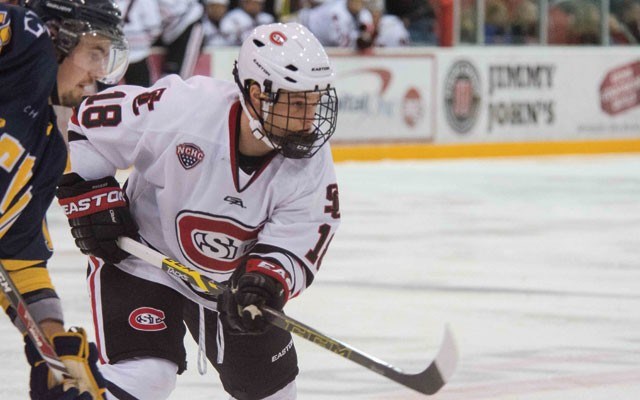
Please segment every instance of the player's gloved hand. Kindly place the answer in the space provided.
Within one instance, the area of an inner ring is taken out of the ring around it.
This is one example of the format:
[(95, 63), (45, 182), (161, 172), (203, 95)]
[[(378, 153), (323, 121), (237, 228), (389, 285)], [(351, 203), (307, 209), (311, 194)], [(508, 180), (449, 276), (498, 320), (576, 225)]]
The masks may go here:
[(78, 248), (85, 254), (96, 256), (110, 263), (118, 263), (130, 255), (119, 248), (116, 242), (117, 238), (121, 236), (138, 237), (138, 227), (130, 213), (127, 201), (124, 194), (114, 177), (106, 177), (98, 180), (86, 181), (74, 173), (63, 176), (56, 194), (69, 220), (72, 235)]
[(288, 291), (285, 287), (287, 273), (282, 267), (274, 263), (259, 259), (250, 259), (245, 264), (234, 271), (231, 279), (229, 289), (218, 298), (218, 310), (223, 323), (231, 334), (263, 334), (269, 325), (259, 307), (266, 306), (278, 310), (282, 310), (288, 298)]
[(52, 344), (57, 354), (63, 362), (73, 379), (68, 379), (61, 383), (56, 383), (47, 365), (28, 336), (25, 337), (25, 351), (28, 361), (31, 366), (30, 381), (30, 399), (35, 400), (105, 400), (106, 382), (97, 367), (98, 354), (95, 344), (87, 342), (85, 330), (78, 328), (72, 328), (67, 332), (56, 334), (52, 337)]

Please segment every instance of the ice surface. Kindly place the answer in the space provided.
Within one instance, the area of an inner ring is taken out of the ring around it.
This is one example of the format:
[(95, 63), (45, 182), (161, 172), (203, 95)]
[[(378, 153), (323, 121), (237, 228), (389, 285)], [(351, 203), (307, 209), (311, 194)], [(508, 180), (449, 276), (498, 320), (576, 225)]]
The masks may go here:
[[(445, 400), (640, 400), (640, 155), (605, 156), (410, 162), (348, 163), (337, 165), (341, 200), (342, 226), (334, 239), (314, 285), (287, 306), (287, 312), (299, 320), (406, 371), (419, 372), (435, 354), (445, 323), (451, 323), (462, 357), (452, 380), (434, 399)], [(314, 345), (295, 338), (302, 372), (297, 380), (300, 400), (341, 399), (381, 400), (426, 398)], [(93, 334), (86, 293), (84, 257), (74, 247), (59, 207), (53, 207), (48, 217), (57, 251), (49, 266), (64, 303), (68, 324), (83, 325)], [(0, 369), (2, 376), (0, 399), (27, 399), (28, 368), (22, 354), (21, 337), (8, 321), (0, 324)], [(210, 365), (206, 376), (197, 374), (195, 344), (187, 338), (189, 370), (180, 377), (172, 399), (228, 399)]]

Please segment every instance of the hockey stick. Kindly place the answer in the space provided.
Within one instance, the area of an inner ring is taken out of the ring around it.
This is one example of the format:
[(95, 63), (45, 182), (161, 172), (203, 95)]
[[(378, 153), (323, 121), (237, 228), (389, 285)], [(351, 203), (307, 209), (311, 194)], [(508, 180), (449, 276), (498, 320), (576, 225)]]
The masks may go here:
[(29, 336), (40, 355), (46, 363), (53, 375), (56, 382), (63, 382), (64, 379), (73, 379), (65, 366), (56, 353), (53, 347), (40, 327), (35, 321), (28, 309), (27, 304), (17, 289), (4, 265), (0, 261), (0, 286), (11, 306), (16, 310), (17, 316), (23, 324), (19, 327), (22, 333)]
[[(446, 384), (456, 368), (458, 355), (454, 339), (450, 329), (446, 327), (443, 340), (437, 355), (425, 370), (416, 374), (410, 374), (381, 360), (366, 354), (345, 343), (324, 334), (280, 312), (268, 307), (262, 307), (261, 310), (271, 324), (303, 338), (337, 354), (387, 378), (426, 395), (434, 394)], [(126, 237), (122, 237), (117, 241), (120, 248), (183, 281), (202, 290), (208, 294), (216, 297), (224, 291), (226, 287), (207, 278), (197, 271), (169, 258), (158, 252), (132, 239)]]

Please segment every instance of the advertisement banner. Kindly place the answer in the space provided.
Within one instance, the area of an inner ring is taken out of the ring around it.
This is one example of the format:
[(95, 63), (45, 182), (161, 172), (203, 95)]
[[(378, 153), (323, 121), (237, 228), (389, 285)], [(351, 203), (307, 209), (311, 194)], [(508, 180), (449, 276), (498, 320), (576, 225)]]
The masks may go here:
[(439, 88), (437, 113), (438, 119), (436, 143), (469, 143), (537, 141), (588, 140), (640, 137), (640, 56), (630, 49), (608, 48), (490, 48), (456, 49), (438, 54)]
[(339, 100), (339, 122), (334, 141), (360, 142), (384, 141), (388, 142), (407, 141), (432, 141), (435, 133), (435, 122), (432, 111), (434, 106), (436, 81), (433, 54), (407, 54), (345, 55), (330, 54), (337, 74), (336, 84)]
[[(338, 143), (418, 141), (425, 142), (432, 141), (435, 133), (435, 91), (436, 85), (435, 56), (432, 52), (419, 51), (391, 52), (378, 49), (375, 54), (362, 55), (336, 49), (327, 49), (336, 73), (336, 85), (339, 101), (339, 123), (332, 141)], [(208, 49), (211, 55), (211, 69), (215, 77), (223, 79), (232, 79), (233, 62), (237, 57), (237, 49)]]
[[(337, 74), (335, 82), (339, 99), (338, 129), (332, 140), (337, 144), (417, 143), (455, 145), (505, 143), (624, 140), (640, 138), (640, 57), (636, 48), (622, 47), (536, 47), (480, 47), (379, 49), (365, 55), (339, 49), (327, 49)], [(197, 73), (230, 80), (239, 48), (211, 48), (205, 50), (198, 65)]]

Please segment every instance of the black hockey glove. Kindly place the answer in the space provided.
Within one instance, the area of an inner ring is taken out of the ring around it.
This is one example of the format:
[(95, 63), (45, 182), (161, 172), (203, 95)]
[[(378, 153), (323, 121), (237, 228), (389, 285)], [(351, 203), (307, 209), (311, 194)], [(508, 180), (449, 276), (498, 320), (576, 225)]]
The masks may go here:
[(116, 241), (119, 236), (126, 236), (136, 239), (138, 238), (138, 226), (132, 217), (124, 194), (115, 178), (109, 177), (91, 181), (86, 181), (76, 174), (64, 175), (57, 190), (56, 194), (69, 220), (72, 235), (75, 239), (76, 246), (85, 254), (96, 256), (110, 263), (117, 263), (128, 257), (127, 253), (118, 247)]
[(105, 399), (106, 382), (97, 367), (98, 354), (95, 344), (88, 342), (84, 330), (80, 328), (76, 328), (67, 332), (54, 335), (52, 339), (53, 346), (57, 354), (64, 363), (73, 379), (66, 380), (62, 383), (56, 383), (46, 363), (41, 357), (29, 337), (25, 335), (25, 351), (28, 361), (31, 366), (30, 381), (30, 399), (35, 400), (101, 400)]
[(255, 335), (264, 333), (268, 327), (267, 321), (259, 308), (265, 305), (277, 310), (282, 310), (288, 298), (288, 290), (284, 288), (286, 272), (281, 266), (271, 262), (259, 259), (250, 259), (242, 266), (235, 270), (229, 283), (229, 289), (218, 298), (218, 310), (224, 326), (228, 329), (231, 334), (251, 334)]

